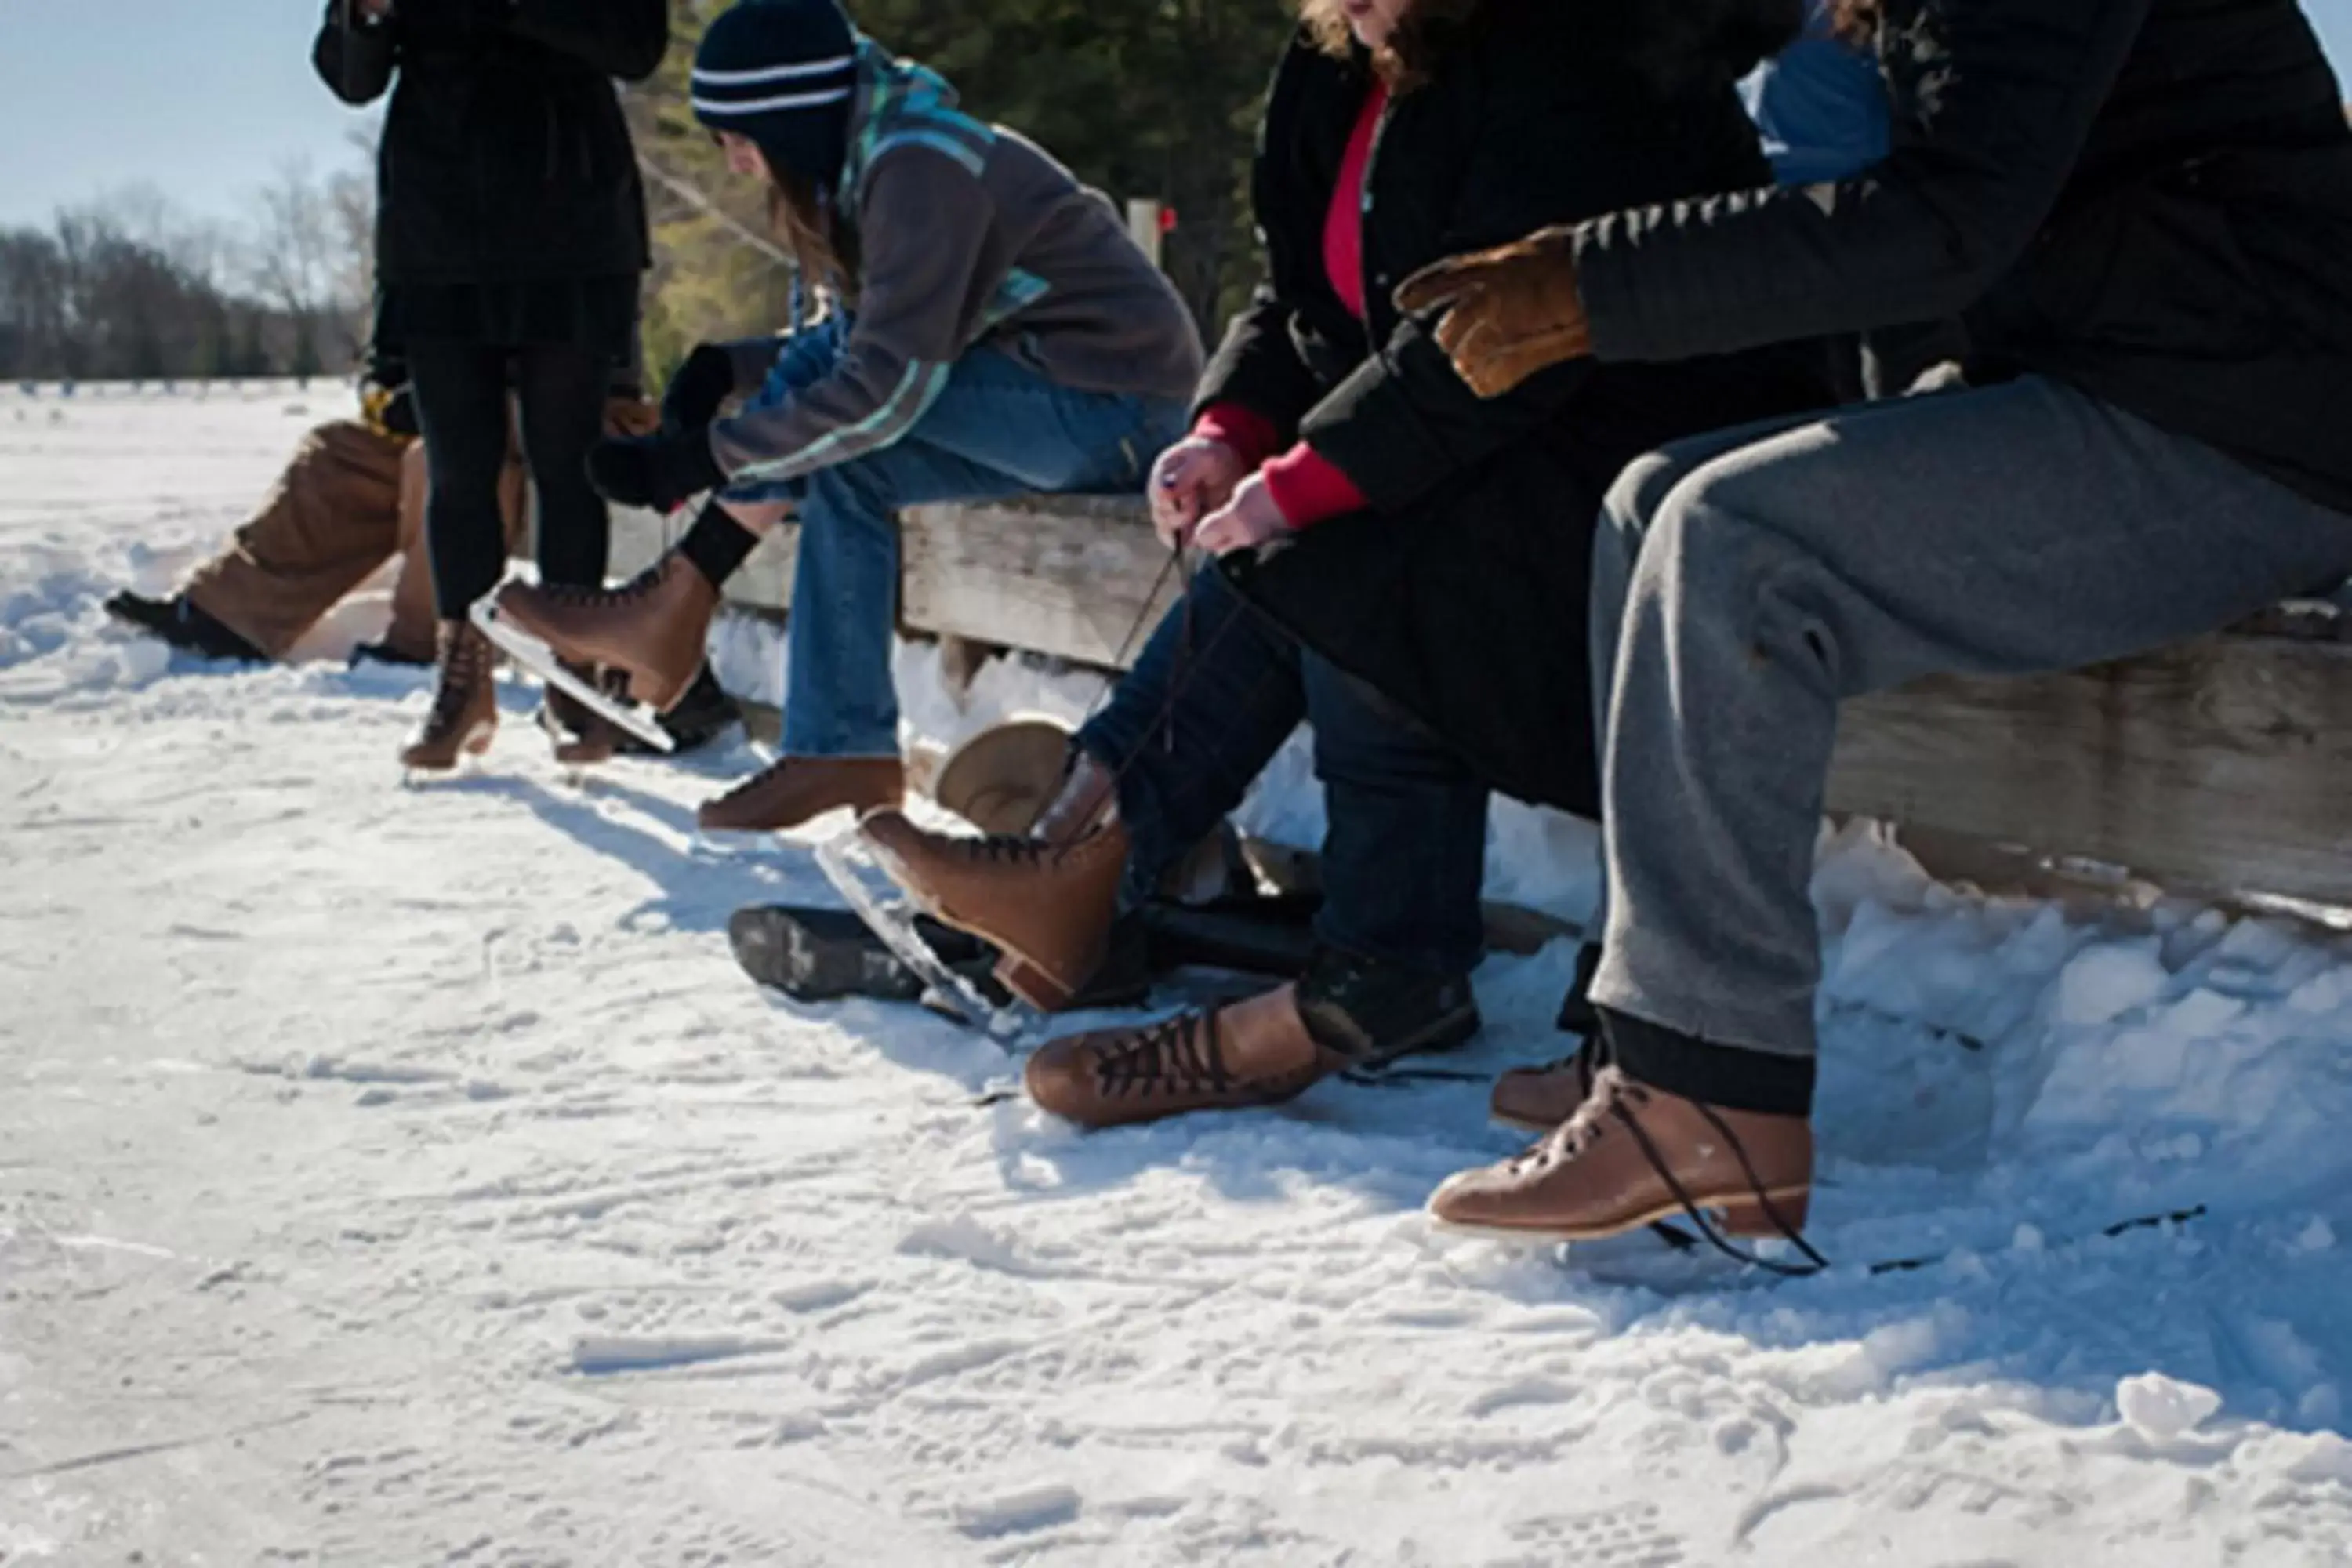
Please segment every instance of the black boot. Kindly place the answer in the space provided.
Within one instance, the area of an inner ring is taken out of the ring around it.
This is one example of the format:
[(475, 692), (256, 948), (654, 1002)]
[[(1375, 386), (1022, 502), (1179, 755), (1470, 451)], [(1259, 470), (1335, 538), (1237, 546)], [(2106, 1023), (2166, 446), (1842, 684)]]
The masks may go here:
[(266, 663), (269, 656), (181, 595), (161, 601), (121, 590), (109, 598), (103, 607), (116, 621), (159, 637), (176, 649), (207, 659)]
[(1347, 1058), (1360, 1069), (1377, 1070), (1406, 1054), (1449, 1049), (1473, 1037), (1482, 1025), (1467, 976), (1411, 970), (1318, 946), (1297, 982), (1297, 1008), (1307, 1031), (1320, 1047)]
[[(721, 689), (706, 663), (677, 705), (660, 715), (657, 721), (673, 741), (675, 754), (694, 751), (715, 741), (740, 720), (740, 711), (734, 700)], [(621, 742), (624, 752), (647, 754), (653, 750), (635, 737), (623, 732)]]

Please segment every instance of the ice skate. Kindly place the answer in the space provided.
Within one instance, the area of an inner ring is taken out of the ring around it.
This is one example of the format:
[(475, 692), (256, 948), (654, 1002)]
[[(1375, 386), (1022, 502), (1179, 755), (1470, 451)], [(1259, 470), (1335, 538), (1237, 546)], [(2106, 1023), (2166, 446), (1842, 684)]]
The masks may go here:
[(574, 674), (546, 641), (505, 617), (495, 597), (477, 601), (469, 614), (474, 628), (521, 667), (539, 675), (551, 689), (559, 689), (592, 711), (632, 735), (653, 751), (667, 754), (676, 744), (660, 723), (658, 711), (604, 690)]
[(1538, 1242), (1593, 1241), (1697, 1213), (1730, 1237), (1795, 1238), (1803, 1227), (1809, 1205), (1812, 1153), (1810, 1123), (1805, 1117), (1748, 1112), (1704, 1104), (1645, 1085), (1612, 1065), (1595, 1073), (1591, 1092), (1570, 1119), (1519, 1156), (1497, 1165), (1459, 1173), (1441, 1185), (1428, 1202), (1428, 1212), (1440, 1228)]
[(1038, 816), (1029, 837), (957, 837), (926, 832), (898, 811), (874, 812), (860, 824), (860, 834), (883, 868), (925, 913), (990, 941), (1006, 953), (996, 977), (1008, 990), (1042, 1012), (1066, 1011), (1103, 962), (1128, 858), (1129, 837), (1118, 820), (1114, 778), (1082, 752), (1071, 757), (1061, 790)]
[(1003, 1043), (1010, 1041), (1024, 1026), (1019, 1013), (989, 995), (972, 976), (961, 973), (942, 960), (919, 931), (918, 910), (887, 876), (859, 830), (851, 829), (818, 846), (815, 858), (821, 871), (851, 909), (919, 982), (919, 995), (925, 1005), (971, 1027), (984, 1031)]
[(438, 639), (438, 681), (432, 706), (423, 724), (412, 735), (399, 757), (408, 775), (446, 773), (455, 769), (464, 755), (478, 755), (488, 748), (496, 731), (498, 712), (492, 668), (494, 658), (490, 644), (475, 624), (461, 620), (442, 623)]
[(681, 700), (703, 666), (709, 626), (719, 603), (719, 594), (684, 556), (674, 551), (616, 589), (509, 583), (492, 598), (499, 619), (548, 647), (563, 658), (625, 673), (629, 698), (656, 711), (666, 711)]

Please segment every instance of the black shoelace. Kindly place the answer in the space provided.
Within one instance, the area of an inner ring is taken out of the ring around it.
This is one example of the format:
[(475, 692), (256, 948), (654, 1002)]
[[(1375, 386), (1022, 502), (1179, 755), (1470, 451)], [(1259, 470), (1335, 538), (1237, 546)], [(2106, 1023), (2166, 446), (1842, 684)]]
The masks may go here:
[[(1549, 1164), (1555, 1156), (1572, 1160), (1607, 1134), (1612, 1126), (1622, 1126), (1636, 1143), (1647, 1162), (1682, 1209), (1701, 1241), (1737, 1262), (1786, 1277), (1806, 1277), (1828, 1269), (1830, 1261), (1809, 1243), (1770, 1198), (1740, 1139), (1717, 1111), (1702, 1103), (1691, 1102), (1738, 1162), (1755, 1204), (1783, 1238), (1803, 1255), (1804, 1263), (1791, 1264), (1764, 1257), (1730, 1240), (1675, 1173), (1633, 1109), (1650, 1100), (1650, 1090), (1621, 1074), (1595, 1076), (1596, 1090), (1561, 1131), (1532, 1146), (1513, 1163)], [(1696, 1245), (1686, 1234), (1664, 1226), (1655, 1227), (1678, 1247)]]

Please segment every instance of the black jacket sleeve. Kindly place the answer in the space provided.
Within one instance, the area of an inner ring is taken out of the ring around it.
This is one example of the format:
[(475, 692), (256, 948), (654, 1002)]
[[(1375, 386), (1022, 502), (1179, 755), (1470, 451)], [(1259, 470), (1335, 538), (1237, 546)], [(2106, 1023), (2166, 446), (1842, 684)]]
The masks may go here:
[(1218, 404), (1238, 404), (1271, 423), (1286, 441), (1294, 436), (1303, 416), (1321, 395), (1321, 386), (1300, 357), (1292, 331), (1293, 309), (1267, 284), (1257, 289), (1248, 308), (1234, 318), (1205, 372), (1194, 414)]
[(2151, 0), (1917, 0), (1889, 58), (1895, 121), (1893, 149), (1885, 162), (1848, 182), (1618, 213), (1580, 226), (1573, 242), (1596, 356), (1612, 360), (1672, 360), (1792, 339), (1955, 316), (1979, 299), (2015, 264), (2053, 208), (2150, 10)]
[(388, 89), (395, 62), (392, 26), (384, 23), (356, 26), (347, 30), (341, 22), (349, 0), (329, 0), (323, 23), (311, 51), (314, 68), (326, 85), (346, 103), (358, 107), (373, 101)]
[(575, 58), (604, 74), (633, 83), (650, 79), (666, 54), (669, 42), (666, 0), (512, 0), (507, 26), (509, 31)]

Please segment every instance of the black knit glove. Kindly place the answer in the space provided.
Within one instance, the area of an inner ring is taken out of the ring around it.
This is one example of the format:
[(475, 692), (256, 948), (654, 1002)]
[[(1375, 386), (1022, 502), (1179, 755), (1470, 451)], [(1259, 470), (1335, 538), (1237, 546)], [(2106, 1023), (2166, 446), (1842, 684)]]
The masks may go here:
[(672, 434), (700, 429), (714, 421), (722, 404), (735, 392), (735, 376), (732, 357), (719, 345), (705, 343), (697, 346), (673, 374), (662, 399), (662, 421), (665, 433)]
[(512, 10), (510, 0), (393, 0), (392, 18), (406, 29), (439, 33), (475, 33), (503, 27)]
[(642, 438), (603, 440), (592, 450), (588, 461), (589, 475), (596, 489), (609, 500), (626, 505), (649, 507), (665, 513), (675, 510), (697, 493), (723, 487), (727, 477), (712, 453), (707, 431), (699, 428), (676, 434), (664, 433)]

